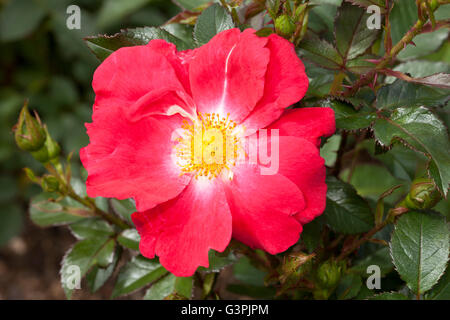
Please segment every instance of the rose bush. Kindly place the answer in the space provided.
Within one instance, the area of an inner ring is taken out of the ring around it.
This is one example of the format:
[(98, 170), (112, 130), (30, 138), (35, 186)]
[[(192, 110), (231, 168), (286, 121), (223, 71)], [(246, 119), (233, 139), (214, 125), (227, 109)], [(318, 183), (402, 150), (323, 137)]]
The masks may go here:
[[(74, 267), (93, 292), (109, 281), (114, 287), (111, 294), (115, 298), (146, 288), (144, 299), (228, 298), (230, 293), (259, 298), (310, 299), (449, 299), (449, 269), (448, 189), (450, 180), (448, 127), (449, 69), (445, 54), (448, 49), (444, 1), (314, 1), (223, 1), (219, 4), (198, 0), (177, 2), (184, 10), (160, 27), (144, 27), (123, 30), (111, 36), (101, 35), (85, 38), (87, 46), (101, 62), (93, 75), (92, 123), (86, 123), (89, 144), (80, 149), (81, 175), (72, 169), (79, 157), (61, 159), (62, 151), (44, 122), (25, 105), (14, 129), (17, 145), (43, 164), (47, 172), (41, 175), (27, 167), (25, 174), (45, 191), (30, 200), (30, 219), (40, 226), (67, 225), (78, 240), (62, 259), (61, 283), (69, 299), (75, 290), (73, 273)], [(369, 2), (380, 10), (369, 10)]]

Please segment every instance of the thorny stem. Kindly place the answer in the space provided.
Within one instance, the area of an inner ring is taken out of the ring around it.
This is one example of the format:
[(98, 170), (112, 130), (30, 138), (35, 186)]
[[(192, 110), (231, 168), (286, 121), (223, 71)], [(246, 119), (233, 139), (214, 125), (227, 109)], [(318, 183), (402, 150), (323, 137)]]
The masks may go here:
[[(383, 222), (377, 225), (365, 234), (360, 238), (353, 241), (350, 245), (345, 248), (337, 258), (337, 261), (343, 260), (345, 258), (360, 247), (364, 243), (371, 240), (374, 235), (385, 227), (392, 222), (392, 218), (397, 217), (408, 211), (406, 208), (402, 208), (403, 200), (395, 208), (390, 210), (388, 215)], [(396, 212), (395, 213), (396, 209), (403, 209), (399, 212)]]
[(410, 43), (415, 36), (421, 32), (425, 24), (426, 20), (419, 19), (415, 24), (403, 37), (390, 51), (385, 54), (381, 61), (377, 64), (375, 68), (367, 73), (361, 76), (359, 80), (343, 93), (344, 96), (352, 95), (356, 93), (359, 89), (361, 87), (367, 84), (371, 81), (373, 77), (380, 69), (384, 69), (397, 55), (398, 53)]

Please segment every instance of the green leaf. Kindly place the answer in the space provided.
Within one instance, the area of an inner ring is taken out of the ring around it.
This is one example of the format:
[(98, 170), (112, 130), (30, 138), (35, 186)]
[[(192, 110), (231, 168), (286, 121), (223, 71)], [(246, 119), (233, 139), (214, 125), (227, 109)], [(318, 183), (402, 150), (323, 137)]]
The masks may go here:
[(135, 202), (131, 199), (119, 200), (115, 199), (111, 199), (110, 201), (113, 209), (117, 214), (121, 216), (126, 220), (132, 223), (131, 216), (136, 210)]
[(422, 57), (433, 52), (437, 50), (448, 37), (449, 32), (447, 28), (442, 28), (430, 33), (425, 33), (417, 35), (413, 40), (415, 44), (410, 44), (397, 55), (397, 59), (404, 60)]
[(326, 106), (330, 107), (334, 110), (336, 123), (337, 128), (347, 130), (356, 130), (366, 128), (370, 126), (372, 122), (376, 119), (376, 115), (374, 113), (370, 113), (362, 111), (358, 112), (353, 108), (351, 104), (344, 102), (336, 100), (329, 100), (322, 103), (322, 106)]
[(145, 300), (160, 300), (164, 299), (170, 295), (174, 294), (182, 297), (189, 300), (192, 296), (193, 285), (193, 281), (192, 277), (177, 277), (172, 274), (169, 274), (151, 286), (147, 291), (144, 297)]
[(355, 261), (354, 265), (350, 269), (351, 272), (356, 272), (363, 277), (367, 277), (371, 275), (367, 273), (367, 268), (371, 265), (376, 265), (380, 267), (381, 275), (383, 276), (392, 271), (394, 267), (390, 255), (390, 251), (388, 247), (383, 247), (365, 256), (360, 259)]
[(353, 73), (358, 74), (363, 74), (368, 72), (375, 67), (374, 63), (367, 61), (371, 59), (376, 59), (377, 57), (373, 55), (363, 55), (348, 61), (347, 60), (346, 66), (347, 70), (348, 70)]
[[(108, 266), (113, 262), (114, 258), (114, 253), (116, 245), (116, 241), (113, 239), (109, 239), (104, 245), (98, 253), (97, 256), (97, 265), (102, 268), (106, 268)], [(100, 238), (92, 238), (95, 239), (102, 239)]]
[(337, 152), (339, 148), (341, 141), (341, 136), (339, 135), (333, 135), (332, 137), (328, 138), (328, 139), (325, 144), (321, 147), (320, 152), (321, 157), (324, 158), (326, 166), (330, 167), (334, 166), (335, 163), (337, 158)]
[(417, 151), (424, 153), (429, 159), (429, 172), (431, 177), (435, 182), (440, 191), (446, 196), (450, 182), (450, 155), (448, 151), (450, 148), (450, 144), (446, 127), (442, 123), (433, 113), (426, 108), (422, 107), (416, 108), (399, 108), (394, 111), (390, 118), (378, 118), (374, 126), (374, 130), (376, 138), (382, 145), (387, 146), (399, 141)]
[(441, 72), (439, 73), (433, 74), (425, 77), (408, 79), (408, 81), (412, 82), (429, 86), (441, 88), (446, 89), (450, 89), (450, 74)]
[(121, 251), (119, 246), (114, 253), (113, 261), (108, 267), (104, 268), (98, 267), (100, 266), (95, 266), (90, 270), (86, 276), (86, 280), (90, 290), (93, 293), (99, 290), (112, 275), (116, 267), (119, 260), (120, 255)]
[(194, 38), (198, 47), (207, 43), (217, 34), (225, 30), (231, 29), (235, 27), (234, 23), (232, 18), (227, 11), (227, 10), (218, 4), (213, 4), (213, 5), (204, 10), (197, 20), (194, 30)]
[(426, 294), (426, 299), (431, 300), (450, 300), (450, 265), (448, 265), (446, 270), (444, 274), (440, 279), (438, 283)]
[(101, 35), (85, 38), (86, 43), (96, 57), (102, 61), (108, 57), (113, 52), (123, 47), (143, 45), (146, 45), (149, 41), (157, 39), (162, 39), (174, 44), (175, 44), (178, 50), (185, 50), (193, 48), (192, 39), (183, 39), (176, 36), (163, 28), (149, 27), (141, 27), (143, 28), (127, 29), (122, 31), (111, 36)]
[(380, 109), (390, 110), (401, 107), (427, 106), (433, 106), (444, 105), (449, 101), (450, 97), (448, 90), (440, 89), (404, 81), (398, 79), (393, 83), (380, 88), (377, 93), (377, 108)]
[(408, 300), (408, 297), (400, 293), (394, 292), (386, 292), (368, 298), (368, 300)]
[(374, 223), (374, 218), (369, 206), (356, 192), (351, 185), (348, 184), (334, 178), (329, 178), (327, 182), (328, 189), (327, 194), (327, 202), (325, 212), (326, 222), (334, 231), (349, 234), (353, 234), (365, 232), (371, 229)]
[(108, 262), (111, 263), (113, 259), (114, 251), (114, 240), (106, 238), (99, 238), (87, 239), (77, 242), (67, 253), (63, 259), (61, 271), (61, 283), (68, 299), (70, 299), (72, 294), (73, 289), (71, 287), (73, 279), (74, 271), (73, 267), (78, 267), (80, 272), (80, 276), (84, 277), (89, 270), (95, 265), (99, 264), (106, 266)]
[(78, 221), (85, 218), (81, 215), (70, 214), (67, 212), (80, 213), (89, 209), (69, 198), (60, 198), (59, 194), (43, 193), (31, 199), (29, 212), (31, 220), (36, 224), (42, 227), (49, 226), (66, 224)]
[(416, 5), (414, 1), (395, 0), (394, 5), (389, 16), (390, 20), (391, 30), (392, 43), (396, 43), (411, 29), (418, 18)]
[(40, 1), (32, 0), (15, 0), (11, 1), (2, 2), (2, 7), (0, 11), (0, 41), (12, 41), (21, 39), (30, 34), (34, 30), (36, 29), (46, 14), (46, 10), (40, 3)]
[(412, 291), (418, 294), (423, 294), (434, 286), (442, 275), (444, 273), (449, 253), (449, 240), (450, 232), (445, 220), (437, 215), (427, 214), (411, 211), (400, 217), (393, 233), (390, 247), (394, 264), (400, 276), (407, 284)]
[(353, 274), (345, 274), (341, 279), (336, 289), (336, 293), (338, 300), (345, 300), (354, 298), (359, 292), (362, 286), (362, 280), (360, 276)]
[(121, 268), (119, 275), (112, 294), (112, 298), (113, 298), (130, 293), (155, 281), (167, 273), (167, 272), (155, 259), (151, 260), (139, 255), (133, 259)]
[(264, 285), (264, 279), (267, 273), (259, 269), (258, 269), (251, 264), (250, 259), (244, 256), (245, 257), (240, 258), (238, 262), (233, 265), (233, 273), (235, 278), (245, 284), (263, 287)]
[(378, 38), (379, 31), (375, 29), (371, 31), (367, 26), (367, 20), (370, 15), (363, 9), (357, 6), (352, 5), (347, 2), (343, 2), (341, 6), (338, 8), (338, 12), (335, 24), (336, 48), (346, 62), (347, 61), (353, 59), (364, 53), (373, 43)]
[(191, 11), (203, 6), (208, 3), (213, 2), (213, 0), (173, 0), (174, 3), (178, 5), (183, 9)]
[(300, 43), (298, 48), (302, 49), (299, 53), (301, 56), (307, 59), (321, 67), (333, 70), (340, 70), (342, 64), (343, 66), (343, 59), (335, 48), (328, 41), (322, 40), (312, 32), (307, 32), (306, 36)]
[(117, 239), (120, 244), (127, 248), (134, 250), (139, 251), (139, 248), (140, 236), (136, 229), (127, 229), (123, 231), (122, 231), (118, 237)]
[(70, 228), (73, 234), (79, 239), (93, 238), (100, 237), (107, 237), (113, 235), (114, 231), (112, 227), (105, 221), (99, 218), (89, 218), (70, 224)]
[(321, 233), (323, 226), (323, 217), (318, 217), (311, 222), (303, 226), (303, 230), (301, 234), (301, 241), (303, 242), (307, 249), (309, 253), (311, 253), (318, 247), (321, 242)]
[(200, 266), (199, 271), (212, 272), (216, 273), (221, 271), (224, 268), (232, 264), (237, 261), (237, 259), (233, 253), (231, 252), (226, 256), (219, 255), (219, 253), (213, 250), (209, 250), (208, 257), (209, 255), (209, 267), (207, 268), (201, 267)]
[[(417, 78), (424, 77), (437, 73), (441, 72), (450, 73), (450, 64), (443, 62), (436, 62), (424, 60), (414, 60), (412, 61), (408, 61), (400, 64), (393, 68), (394, 71), (398, 71), (404, 73), (410, 74), (411, 77)], [(385, 82), (388, 83), (393, 83), (396, 79), (395, 77), (387, 76)]]

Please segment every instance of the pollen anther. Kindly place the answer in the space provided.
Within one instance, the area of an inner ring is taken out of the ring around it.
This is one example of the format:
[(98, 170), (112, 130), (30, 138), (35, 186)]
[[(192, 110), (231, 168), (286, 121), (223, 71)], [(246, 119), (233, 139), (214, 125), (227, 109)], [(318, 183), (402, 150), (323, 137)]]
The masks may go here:
[(238, 156), (240, 140), (236, 132), (237, 125), (233, 120), (229, 119), (229, 113), (225, 119), (214, 113), (199, 113), (197, 121), (191, 122), (184, 120), (182, 125), (183, 133), (177, 140), (175, 147), (177, 158), (177, 163), (181, 168), (182, 174), (193, 173), (196, 178), (203, 176), (212, 179), (217, 177), (224, 170), (230, 171), (235, 164)]

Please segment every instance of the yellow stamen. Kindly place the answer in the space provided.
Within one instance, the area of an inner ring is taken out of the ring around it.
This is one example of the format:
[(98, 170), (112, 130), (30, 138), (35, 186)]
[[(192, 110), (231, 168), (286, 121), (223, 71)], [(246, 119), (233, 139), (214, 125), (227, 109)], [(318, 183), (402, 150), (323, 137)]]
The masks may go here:
[(179, 142), (175, 146), (176, 153), (178, 160), (178, 164), (181, 168), (183, 174), (193, 173), (196, 178), (203, 176), (209, 179), (215, 178), (225, 169), (229, 171), (228, 177), (232, 177), (231, 168), (235, 165), (238, 155), (240, 140), (235, 130), (237, 125), (234, 121), (229, 119), (229, 113), (226, 118), (222, 118), (217, 114), (199, 113), (198, 121), (191, 123), (184, 119), (182, 127), (183, 131), (180, 138), (175, 141)]

